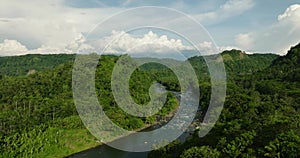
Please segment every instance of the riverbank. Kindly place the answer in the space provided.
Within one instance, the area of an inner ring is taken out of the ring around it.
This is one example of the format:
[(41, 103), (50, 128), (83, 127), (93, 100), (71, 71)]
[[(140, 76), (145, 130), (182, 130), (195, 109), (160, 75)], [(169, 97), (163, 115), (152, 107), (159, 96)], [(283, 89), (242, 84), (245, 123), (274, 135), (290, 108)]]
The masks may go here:
[[(119, 136), (117, 137), (112, 137), (114, 138), (110, 140), (105, 142), (100, 142), (102, 143), (96, 146), (93, 146), (89, 148), (88, 149), (77, 152), (74, 153), (66, 157), (72, 157), (76, 155), (80, 155), (81, 153), (86, 152), (86, 150), (93, 150), (99, 148), (106, 143), (116, 141), (123, 138), (133, 134), (137, 132), (146, 131), (148, 131), (153, 130), (162, 126), (168, 122), (174, 115), (177, 111), (179, 107), (179, 103), (178, 101), (177, 104), (175, 108), (170, 112), (167, 115), (163, 116), (157, 116), (155, 122), (151, 124), (147, 124), (140, 128), (130, 131), (128, 134)], [(178, 100), (179, 101), (179, 98), (177, 98)]]
[[(42, 148), (43, 152), (37, 153), (36, 155), (32, 155), (32, 157), (54, 158), (59, 158), (64, 157), (73, 153), (77, 153), (83, 151), (102, 145), (102, 143), (98, 141), (95, 137), (90, 134), (88, 130), (84, 129), (70, 129), (50, 128), (52, 134), (53, 132), (53, 135), (57, 135), (57, 138), (54, 138), (58, 141), (55, 144), (47, 145)], [(45, 145), (48, 142), (44, 142)]]

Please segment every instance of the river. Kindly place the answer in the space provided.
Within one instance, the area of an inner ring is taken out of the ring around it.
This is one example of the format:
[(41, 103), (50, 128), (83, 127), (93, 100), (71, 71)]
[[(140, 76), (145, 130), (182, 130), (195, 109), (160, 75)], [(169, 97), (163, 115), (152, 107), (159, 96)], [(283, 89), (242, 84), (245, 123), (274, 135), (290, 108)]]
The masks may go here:
[[(119, 150), (111, 147), (107, 145), (103, 144), (103, 145), (80, 152), (69, 156), (67, 157), (74, 158), (93, 158), (97, 157), (104, 158), (147, 158), (147, 156), (149, 152), (128, 152)], [(116, 140), (111, 143), (116, 142), (125, 146), (128, 148), (135, 144), (131, 142), (139, 142), (142, 140), (148, 140), (150, 136), (151, 140), (155, 141), (155, 136), (152, 137), (153, 136), (148, 134), (144, 135), (136, 134), (138, 133), (134, 133), (132, 134), (127, 136)], [(187, 137), (191, 136), (193, 134), (194, 128), (190, 126), (187, 131), (182, 134), (178, 139), (181, 143), (185, 141)], [(158, 124), (160, 125), (155, 125), (147, 128), (141, 131), (142, 132), (152, 131), (165, 125), (163, 124)], [(182, 95), (178, 92), (173, 92), (177, 98), (178, 99), (180, 99), (180, 95)], [(198, 115), (199, 113), (200, 112), (198, 108)], [(147, 143), (153, 143), (151, 142), (144, 142)]]
[[(111, 147), (107, 145), (104, 144), (97, 147), (80, 152), (70, 156), (68, 157), (73, 158), (118, 158), (147, 158), (147, 156), (149, 152), (128, 152), (119, 150)], [(136, 137), (136, 135), (134, 134), (128, 136), (117, 140), (119, 142), (117, 143), (122, 143), (125, 145), (131, 145), (127, 143), (128, 141), (129, 140), (133, 142), (137, 140), (138, 139), (145, 139), (141, 137)], [(184, 132), (179, 138), (180, 142), (184, 142), (188, 136), (189, 136), (193, 133), (189, 132)], [(150, 127), (142, 131), (148, 130), (152, 130), (152, 127)]]

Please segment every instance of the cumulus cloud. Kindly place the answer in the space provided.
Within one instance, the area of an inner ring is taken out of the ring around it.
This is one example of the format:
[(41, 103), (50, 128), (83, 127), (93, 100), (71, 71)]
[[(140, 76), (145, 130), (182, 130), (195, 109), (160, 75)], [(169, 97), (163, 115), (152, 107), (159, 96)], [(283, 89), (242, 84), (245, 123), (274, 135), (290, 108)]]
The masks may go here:
[(236, 45), (244, 49), (257, 52), (264, 52), (281, 54), (281, 55), (285, 54), (290, 47), (300, 42), (300, 4), (295, 4), (288, 7), (282, 14), (278, 15), (277, 21), (270, 26), (266, 26), (261, 29), (256, 30), (245, 34), (240, 34), (236, 35), (235, 39)]
[(286, 9), (286, 10), (282, 15), (281, 13), (278, 17), (278, 21), (279, 21), (290, 18), (291, 16), (292, 18), (296, 17), (300, 18), (300, 13), (299, 15), (300, 9), (299, 11), (300, 6), (299, 4), (296, 4), (292, 5)]
[(19, 42), (15, 40), (11, 40), (6, 39), (3, 43), (0, 43), (0, 55), (3, 56), (15, 55), (22, 54), (26, 53), (28, 51), (26, 47), (26, 46), (23, 45)]
[(105, 37), (102, 39), (97, 40), (96, 42), (90, 44), (94, 47), (99, 51), (101, 51), (104, 49), (104, 53), (119, 53), (124, 52), (129, 53), (150, 52), (168, 52), (168, 50), (187, 50), (192, 48), (189, 46), (185, 46), (180, 39), (172, 39), (174, 38), (169, 39), (167, 35), (159, 35), (150, 31), (142, 36), (143, 37), (136, 37), (123, 31), (112, 31), (112, 35), (110, 36)]
[(25, 0), (21, 2), (17, 0), (0, 1), (0, 17), (6, 17), (0, 19), (0, 29), (1, 35), (0, 40), (9, 39), (14, 39), (21, 42), (31, 49), (38, 48), (42, 46), (63, 48), (82, 33), (90, 31), (95, 24), (114, 13), (120, 11), (122, 8), (105, 8), (101, 9), (81, 8), (73, 8), (64, 4), (64, 0), (39, 1), (37, 0)]
[[(87, 33), (98, 23), (102, 20), (124, 9), (125, 8), (109, 6), (98, 8), (78, 8), (66, 5), (64, 0), (39, 1), (37, 0), (25, 0), (21, 2), (17, 0), (0, 1), (0, 30), (1, 34), (0, 39), (1, 43), (0, 55), (10, 55), (34, 53), (69, 53), (99, 51), (113, 39), (117, 38), (117, 41), (113, 42), (106, 50), (106, 52), (146, 52), (151, 50), (153, 52), (166, 52), (170, 50), (192, 50), (192, 47), (184, 44), (180, 39), (173, 39), (165, 35), (160, 35), (150, 32), (138, 37), (121, 31), (115, 31), (110, 35), (112, 27), (107, 25), (105, 29), (106, 37), (90, 43), (86, 41), (83, 35)], [(236, 35), (234, 41), (237, 47), (247, 51), (284, 53), (290, 46), (299, 42), (300, 32), (300, 5), (296, 4), (289, 7), (277, 17), (277, 22), (270, 26), (264, 26), (264, 28), (250, 32)], [(195, 14), (192, 15), (204, 25), (217, 24), (232, 17), (240, 15), (254, 6), (253, 0), (228, 0), (215, 10), (207, 13)], [(175, 26), (184, 30), (186, 34), (197, 35), (193, 32), (200, 30), (190, 30), (186, 24), (178, 19), (174, 18), (169, 21), (166, 21), (164, 27)], [(133, 15), (134, 17), (126, 19), (126, 24), (135, 20), (143, 23), (150, 20), (139, 15)], [(202, 50), (207, 52), (212, 44), (204, 39), (202, 43), (197, 44)], [(118, 27), (112, 29), (126, 30)], [(168, 16), (161, 13), (156, 13), (162, 16)], [(124, 3), (132, 3), (128, 1)], [(233, 40), (228, 38), (227, 40)]]
[(3, 43), (0, 43), (0, 56), (11, 56), (15, 55), (34, 54), (49, 54), (68, 53), (72, 53), (72, 51), (67, 49), (56, 48), (42, 45), (42, 46), (36, 49), (30, 49), (32, 50), (27, 49), (25, 45), (21, 44), (20, 42), (15, 40), (11, 40), (5, 39)]
[(80, 35), (64, 47), (55, 47), (51, 46), (43, 45), (41, 47), (33, 49), (28, 49), (25, 45), (20, 42), (16, 40), (12, 40), (6, 39), (1, 43), (0, 44), (0, 56), (11, 56), (15, 55), (34, 54), (53, 54), (66, 53), (64, 54), (71, 53), (76, 53), (82, 51), (92, 51), (95, 49), (89, 45), (85, 44), (85, 38), (81, 35)]
[[(106, 52), (112, 52), (129, 51), (144, 52), (152, 49), (155, 52), (165, 52), (165, 49), (187, 49), (180, 40), (170, 39), (165, 35), (159, 36), (151, 32), (140, 38), (137, 38), (123, 32), (114, 31), (112, 35), (99, 40), (99, 42), (93, 47), (89, 44), (83, 42), (84, 39), (81, 33), (88, 33), (97, 23), (113, 14), (122, 10), (122, 8), (103, 8), (99, 9), (95, 8), (74, 8), (64, 5), (64, 0), (42, 1), (34, 1), (24, 0), (20, 5), (20, 2), (16, 0), (12, 0), (8, 1), (0, 1), (0, 17), (6, 17), (4, 18), (0, 18), (0, 30), (1, 34), (0, 41), (6, 40), (2, 45), (7, 45), (7, 40), (5, 39), (12, 39), (15, 43), (15, 49), (11, 44), (9, 50), (1, 48), (0, 55), (13, 55), (39, 53), (72, 53), (77, 51), (81, 52), (94, 51), (98, 51), (105, 46), (108, 41), (122, 34), (122, 38), (118, 39), (118, 43), (113, 44)], [(153, 45), (151, 46), (140, 47), (146, 43)], [(138, 18), (142, 21), (148, 19)], [(111, 31), (110, 27), (105, 29)], [(127, 22), (131, 22), (129, 18)]]
[(33, 49), (28, 49), (25, 45), (18, 41), (5, 39), (3, 43), (0, 43), (0, 56), (22, 55), (25, 54), (47, 54), (70, 53), (88, 53), (95, 52), (101, 54), (125, 54), (146, 55), (150, 53), (155, 53), (158, 55), (166, 57), (171, 55), (175, 52), (194, 51), (196, 54), (196, 47), (203, 54), (213, 54), (217, 53), (215, 45), (211, 42), (205, 41), (194, 46), (184, 44), (181, 39), (170, 38), (166, 35), (160, 35), (152, 31), (139, 36), (127, 33), (123, 31), (112, 31), (111, 36), (106, 36), (100, 39), (94, 40), (88, 40), (81, 34), (69, 43), (64, 46), (66, 47), (54, 47), (43, 45), (41, 47)]

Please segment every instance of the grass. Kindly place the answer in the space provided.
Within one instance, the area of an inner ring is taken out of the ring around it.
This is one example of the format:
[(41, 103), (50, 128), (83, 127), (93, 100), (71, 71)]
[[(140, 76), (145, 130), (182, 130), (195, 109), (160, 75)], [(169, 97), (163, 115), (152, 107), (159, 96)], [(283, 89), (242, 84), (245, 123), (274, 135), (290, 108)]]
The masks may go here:
[(57, 144), (53, 144), (50, 146), (46, 146), (43, 151), (32, 157), (55, 158), (59, 158), (63, 157), (94, 147), (95, 147), (102, 144), (92, 135), (91, 135), (87, 129), (66, 129), (68, 130), (62, 129), (58, 129), (60, 133)]

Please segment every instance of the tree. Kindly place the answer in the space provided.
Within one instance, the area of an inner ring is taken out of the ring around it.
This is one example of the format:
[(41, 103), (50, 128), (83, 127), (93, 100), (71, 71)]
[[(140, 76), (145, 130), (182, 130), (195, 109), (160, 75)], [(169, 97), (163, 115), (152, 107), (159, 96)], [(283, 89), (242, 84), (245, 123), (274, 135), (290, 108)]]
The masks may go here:
[(208, 146), (202, 146), (200, 147), (193, 147), (186, 150), (180, 155), (180, 158), (216, 158), (220, 157), (220, 152), (216, 149), (214, 149)]
[(265, 146), (266, 154), (265, 152), (264, 156), (271, 157), (279, 157), (277, 158), (283, 157), (296, 158), (300, 156), (300, 137), (293, 132), (295, 131), (288, 131), (290, 132), (285, 132), (278, 135), (273, 141), (269, 142), (269, 145)]
[(251, 131), (244, 133), (239, 137), (237, 137), (233, 140), (227, 143), (223, 140), (225, 139), (221, 139), (223, 144), (219, 146), (224, 146), (224, 148), (219, 150), (222, 150), (222, 154), (226, 155), (226, 156), (235, 158), (241, 155), (243, 154), (241, 153), (246, 153), (247, 151), (246, 149), (251, 145), (252, 145), (254, 139), (256, 135), (256, 132), (254, 131)]

